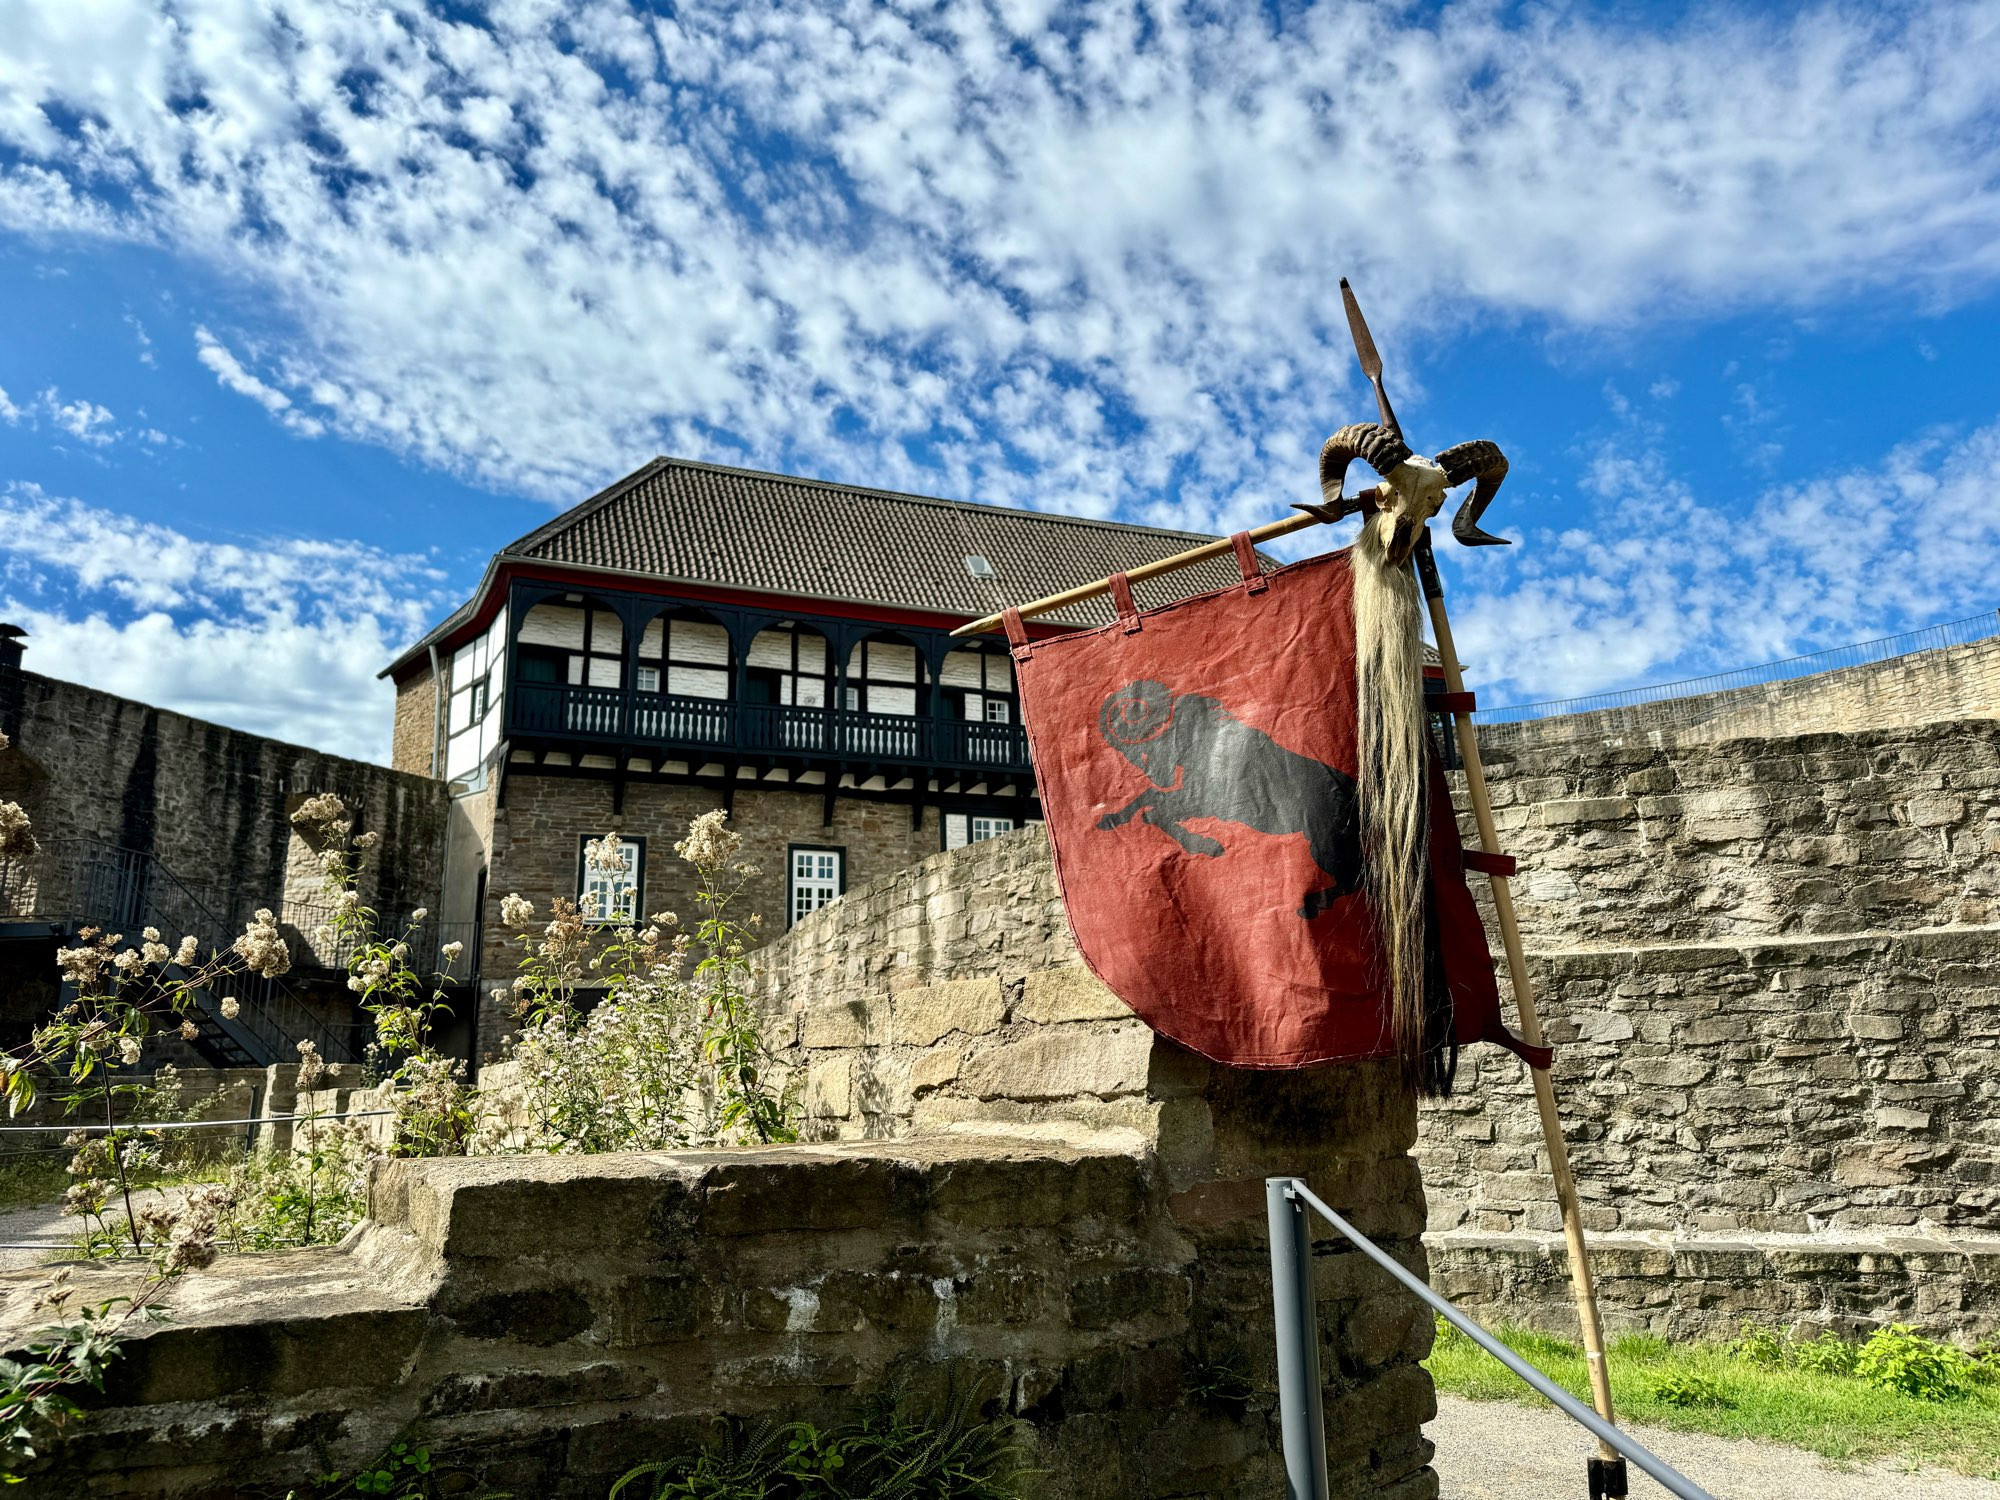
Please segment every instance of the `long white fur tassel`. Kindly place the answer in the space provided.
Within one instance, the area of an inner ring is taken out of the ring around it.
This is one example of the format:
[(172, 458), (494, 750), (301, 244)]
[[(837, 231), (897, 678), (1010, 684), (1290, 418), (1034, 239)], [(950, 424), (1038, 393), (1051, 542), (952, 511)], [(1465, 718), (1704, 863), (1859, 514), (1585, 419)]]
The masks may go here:
[(1364, 885), (1378, 923), (1384, 982), (1389, 995), (1394, 1042), (1407, 1079), (1414, 1088), (1423, 1075), (1425, 1035), (1425, 905), (1427, 801), (1419, 595), (1411, 567), (1389, 564), (1383, 538), (1394, 517), (1383, 513), (1369, 517), (1352, 552), (1359, 756), (1358, 797), (1365, 860)]

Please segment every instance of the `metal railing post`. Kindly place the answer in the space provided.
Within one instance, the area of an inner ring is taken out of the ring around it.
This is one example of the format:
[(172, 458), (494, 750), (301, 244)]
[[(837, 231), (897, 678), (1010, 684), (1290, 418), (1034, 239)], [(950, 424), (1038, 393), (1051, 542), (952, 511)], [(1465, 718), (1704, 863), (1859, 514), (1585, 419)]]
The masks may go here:
[(1329, 1500), (1316, 1302), (1313, 1284), (1310, 1226), (1305, 1206), (1292, 1192), (1290, 1178), (1267, 1179), (1267, 1199), (1282, 1438), (1287, 1500)]

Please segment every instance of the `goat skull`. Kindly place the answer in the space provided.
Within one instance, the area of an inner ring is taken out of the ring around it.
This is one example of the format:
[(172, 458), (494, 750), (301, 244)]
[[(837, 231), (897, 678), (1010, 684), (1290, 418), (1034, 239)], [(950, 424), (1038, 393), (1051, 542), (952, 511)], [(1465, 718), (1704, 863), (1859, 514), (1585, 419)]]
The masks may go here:
[[(1426, 523), (1442, 509), (1445, 491), (1469, 480), (1476, 481), (1474, 492), (1455, 515), (1451, 530), (1463, 546), (1506, 544), (1508, 539), (1485, 533), (1476, 523), (1507, 474), (1508, 463), (1496, 444), (1482, 440), (1458, 444), (1429, 460), (1415, 455), (1391, 429), (1376, 423), (1356, 423), (1340, 429), (1325, 442), (1319, 463), (1323, 503), (1294, 506), (1329, 522), (1360, 510), (1366, 514), (1365, 524), (1378, 527), (1389, 563), (1399, 567), (1407, 563), (1424, 533)], [(1374, 489), (1348, 498), (1340, 494), (1348, 466), (1358, 457), (1384, 477)]]

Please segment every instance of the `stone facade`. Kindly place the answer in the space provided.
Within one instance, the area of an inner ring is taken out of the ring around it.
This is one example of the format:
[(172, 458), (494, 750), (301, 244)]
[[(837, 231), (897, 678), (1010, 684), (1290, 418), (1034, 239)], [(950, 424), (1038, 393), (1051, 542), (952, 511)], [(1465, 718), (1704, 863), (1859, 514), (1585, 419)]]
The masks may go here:
[[(673, 853), (692, 819), (723, 804), (723, 789), (711, 786), (649, 782), (627, 785), (622, 812), (613, 812), (613, 786), (604, 780), (515, 773), (507, 781), (504, 806), (487, 801), (491, 820), (482, 970), (488, 988), (506, 983), (520, 954), (512, 934), (499, 925), (499, 902), (512, 891), (529, 897), (544, 914), (552, 897), (577, 895), (581, 841), (615, 829), (625, 838), (646, 841), (640, 907), (647, 914), (668, 909), (691, 921), (695, 911), (693, 870)], [(940, 849), (940, 816), (936, 807), (924, 808), (920, 827), (910, 805), (843, 795), (834, 798), (831, 827), (824, 823), (826, 801), (820, 790), (743, 789), (736, 791), (730, 825), (744, 839), (744, 860), (757, 870), (733, 909), (740, 919), (756, 913), (769, 933), (782, 933), (786, 923), (788, 851), (794, 844), (843, 850), (849, 889), (887, 876)], [(495, 1055), (512, 1021), (488, 996), (481, 1009), (479, 1037), (481, 1055)]]
[(1791, 736), (2000, 717), (2000, 635), (1970, 643), (1911, 653), (1881, 661), (1787, 680), (1621, 708), (1481, 726), (1481, 746), (1503, 747), (1589, 739), (1638, 744), (1713, 742), (1750, 736)]
[(1501, 747), (1488, 758), (1488, 778), (1503, 848), (1522, 862), (1512, 889), (1528, 947), (1558, 950), (1995, 924), (2000, 912), (2000, 721), (1961, 724), (1653, 748), (1588, 743)]
[(391, 765), (396, 770), (427, 777), (437, 774), (436, 753), (440, 735), (436, 717), (437, 693), (436, 676), (426, 664), (397, 682), (392, 737)]
[[(1522, 860), (1514, 888), (1546, 1030), (1557, 1045), (1557, 1088), (1589, 1228), (1613, 1234), (1614, 1270), (1601, 1289), (1609, 1320), (1675, 1331), (1727, 1332), (1744, 1315), (1835, 1325), (1863, 1316), (1915, 1316), (1941, 1330), (1979, 1336), (2000, 1327), (1984, 1269), (2000, 1264), (2000, 1145), (1992, 1130), (2000, 1099), (2000, 723), (1991, 721), (1651, 748), (1586, 742), (1497, 746), (1488, 769), (1502, 846)], [(1549, 1295), (1545, 1237), (1557, 1227), (1528, 1079), (1516, 1059), (1480, 1048), (1463, 1059), (1459, 1096), (1426, 1109), (1420, 1139), (1440, 1284), (1493, 1316), (1574, 1327), (1565, 1297)], [(1966, 1270), (1939, 1281), (1930, 1271), (1950, 1261)]]

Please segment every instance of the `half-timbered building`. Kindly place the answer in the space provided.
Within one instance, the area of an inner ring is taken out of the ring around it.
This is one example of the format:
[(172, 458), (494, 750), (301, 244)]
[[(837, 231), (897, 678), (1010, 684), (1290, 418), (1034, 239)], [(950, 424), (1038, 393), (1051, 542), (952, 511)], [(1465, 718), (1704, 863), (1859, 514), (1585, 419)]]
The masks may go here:
[[(671, 848), (696, 813), (725, 806), (758, 871), (743, 900), (776, 930), (861, 883), (920, 858), (1038, 821), (1040, 812), (1008, 654), (999, 639), (952, 639), (952, 628), (1001, 608), (1161, 558), (1211, 538), (1196, 534), (973, 504), (660, 458), (496, 553), (470, 599), (384, 670), (397, 684), (394, 766), (447, 779), (455, 793), (442, 930), (465, 937), (489, 976), (513, 970), (494, 916), (501, 896), (575, 897), (597, 916), (687, 909), (693, 886)], [(614, 896), (584, 868), (583, 844), (612, 829), (620, 833), (632, 878)], [(1192, 569), (1140, 592), (1142, 605), (1235, 581), (1234, 562)], [(1096, 603), (1038, 621), (1037, 631), (1071, 630), (1110, 618)], [(482, 1047), (506, 1030), (505, 1016), (481, 1016)]]

